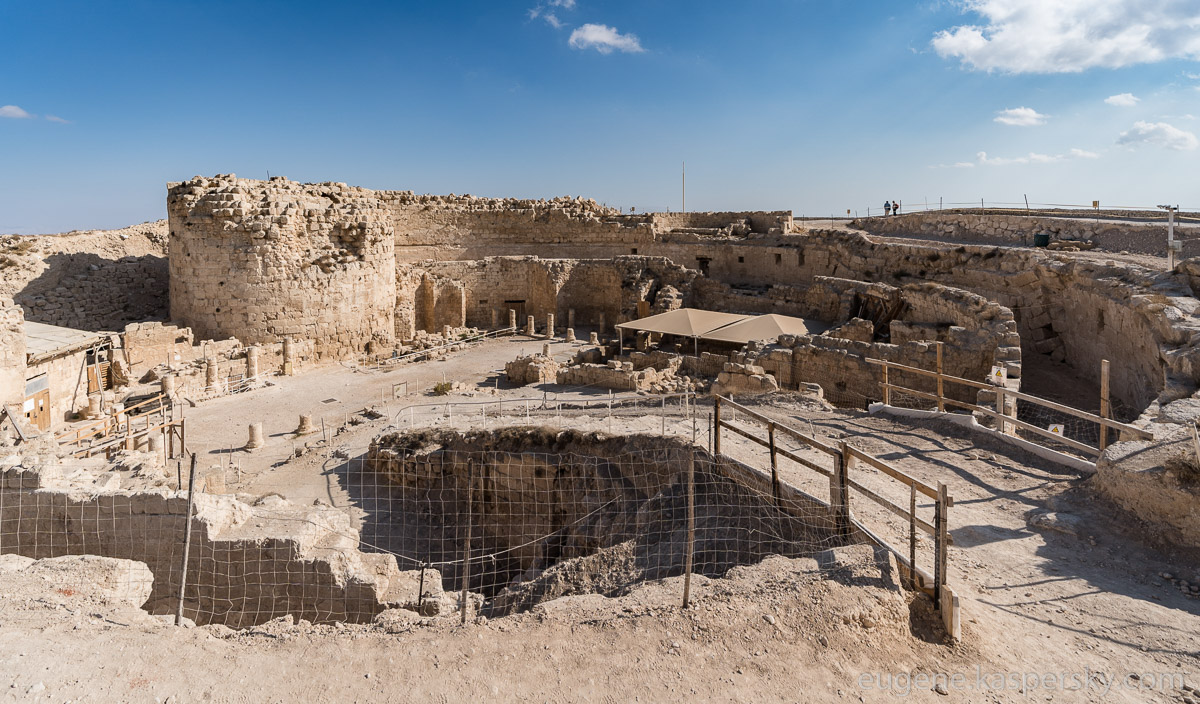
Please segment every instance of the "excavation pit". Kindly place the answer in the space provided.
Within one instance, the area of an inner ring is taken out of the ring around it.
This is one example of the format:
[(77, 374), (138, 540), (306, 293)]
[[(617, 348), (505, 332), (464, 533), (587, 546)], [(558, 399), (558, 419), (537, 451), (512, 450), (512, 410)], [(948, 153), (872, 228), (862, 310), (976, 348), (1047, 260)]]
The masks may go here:
[(693, 573), (718, 578), (736, 566), (756, 563), (768, 556), (809, 557), (832, 547), (863, 540), (856, 534), (838, 537), (829, 507), (816, 499), (790, 493), (788, 499), (774, 496), (769, 481), (740, 464), (675, 439), (652, 436), (612, 437), (540, 428), (515, 428), (464, 434), (437, 430), (383, 434), (371, 444), (361, 477), (360, 506), (367, 512), (362, 535), (363, 548), (395, 553), (403, 569), (433, 567), (440, 571), (444, 591), (460, 592), (464, 579), (487, 616), (503, 616), (560, 596), (583, 593), (617, 596), (640, 582), (684, 574), (687, 556), (689, 485), (694, 513)]

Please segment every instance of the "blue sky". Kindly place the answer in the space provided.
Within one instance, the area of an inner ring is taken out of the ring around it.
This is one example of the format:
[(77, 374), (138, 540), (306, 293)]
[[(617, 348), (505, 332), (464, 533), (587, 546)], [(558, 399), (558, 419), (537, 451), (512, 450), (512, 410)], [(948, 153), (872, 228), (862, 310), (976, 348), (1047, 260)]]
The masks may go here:
[(680, 162), (687, 160), (689, 209), (791, 209), (806, 216), (862, 211), (884, 200), (967, 202), (1091, 203), (1138, 206), (1170, 202), (1200, 209), (1200, 4), (1195, 0), (984, 0), (905, 2), (864, 0), (746, 0), (736, 3), (666, 1), (530, 0), (523, 2), (149, 2), (0, 1), (0, 232), (32, 233), (121, 226), (165, 216), (165, 183), (199, 174), (282, 175), (301, 181), (341, 181), (374, 188), (521, 197), (584, 195), (628, 210), (680, 208)]

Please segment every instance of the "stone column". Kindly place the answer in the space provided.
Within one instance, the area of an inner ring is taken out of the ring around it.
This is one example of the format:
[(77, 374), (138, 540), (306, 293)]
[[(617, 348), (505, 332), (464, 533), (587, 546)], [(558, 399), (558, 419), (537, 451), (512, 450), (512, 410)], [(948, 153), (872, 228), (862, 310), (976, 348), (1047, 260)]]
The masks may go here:
[(534, 316), (530, 315), (527, 320), (527, 336), (535, 336), (536, 331), (535, 328), (535, 320)]
[(550, 347), (550, 343), (544, 343), (542, 353), (543, 356), (549, 357), (551, 353)]
[(248, 379), (256, 379), (259, 372), (259, 348), (256, 346), (246, 348), (246, 375)]
[(215, 358), (206, 358), (205, 382), (205, 386), (207, 390), (215, 389), (217, 382), (217, 371), (218, 373), (217, 363)]
[(589, 343), (593, 345), (598, 345), (600, 344), (598, 332), (591, 332), (590, 335)]
[(283, 374), (290, 376), (294, 374), (295, 358), (295, 349), (294, 344), (291, 338), (285, 338), (283, 341)]
[(497, 309), (493, 308), (491, 311), (491, 324), (490, 329), (494, 330), (498, 329), (499, 313)]
[[(160, 379), (161, 393), (169, 397), (174, 397), (176, 389), (176, 378), (174, 374), (169, 374)], [(90, 399), (89, 400), (89, 413), (90, 411)]]
[(605, 315), (602, 311), (599, 314), (598, 333), (602, 335), (605, 331)]
[(252, 450), (259, 448), (264, 444), (263, 437), (263, 428), (261, 422), (248, 424), (248, 442), (243, 449)]
[(566, 342), (571, 343), (576, 341), (575, 331), (573, 327), (568, 327), (566, 330)]
[(567, 326), (569, 329), (575, 327), (575, 310), (571, 307), (568, 311)]
[(101, 414), (101, 394), (95, 394), (88, 397), (87, 414), (88, 418), (98, 418)]
[(299, 425), (295, 432), (296, 435), (305, 435), (314, 432), (314, 427), (311, 414), (301, 414), (299, 417)]
[(509, 328), (516, 332), (517, 328), (517, 315), (515, 309), (509, 309)]
[(555, 337), (555, 314), (547, 314), (547, 328), (546, 333), (547, 337), (551, 339)]

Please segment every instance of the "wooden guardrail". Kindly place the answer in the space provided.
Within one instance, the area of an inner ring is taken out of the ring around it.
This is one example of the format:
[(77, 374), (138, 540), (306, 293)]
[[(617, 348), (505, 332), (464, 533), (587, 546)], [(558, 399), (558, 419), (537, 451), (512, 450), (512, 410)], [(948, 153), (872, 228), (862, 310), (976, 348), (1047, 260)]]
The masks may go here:
[(159, 394), (122, 410), (121, 413), (103, 418), (90, 424), (66, 430), (56, 436), (62, 445), (79, 445), (86, 440), (101, 438), (116, 434), (127, 434), (139, 420), (148, 425), (150, 416), (161, 415), (164, 419), (170, 407), (168, 403), (170, 399), (164, 394)]
[[(873, 542), (892, 553), (910, 576), (912, 584), (933, 597), (935, 608), (947, 612), (943, 614), (948, 630), (957, 633), (957, 612), (952, 593), (947, 586), (947, 548), (950, 542), (948, 523), (953, 500), (944, 483), (932, 486), (841, 440), (834, 445), (785, 425), (725, 397), (717, 396), (714, 401), (713, 424), (713, 452), (722, 456), (721, 429), (726, 430), (768, 449), (772, 488), (777, 499), (782, 491), (778, 471), (778, 458), (783, 457), (828, 479), (831, 499), (826, 502), (817, 497), (808, 497), (832, 508), (837, 534), (847, 538), (855, 528)], [(907, 550), (897, 548), (854, 516), (851, 509), (851, 489), (908, 523)], [(910, 496), (907, 508), (889, 500), (857, 478), (855, 468), (860, 461), (906, 487)], [(832, 458), (832, 469), (827, 469), (776, 444), (776, 435), (785, 435)], [(918, 529), (934, 539), (934, 555), (932, 574), (918, 567), (917, 553)], [(767, 427), (765, 438), (732, 423), (722, 415), (722, 409), (732, 410)], [(933, 523), (920, 519), (917, 510), (918, 493), (933, 501)]]
[(108, 457), (117, 449), (136, 445), (144, 438), (155, 432), (164, 432), (168, 459), (182, 453), (186, 445), (186, 432), (183, 418), (174, 418), (173, 405), (167, 395), (159, 394), (124, 409), (119, 413), (80, 427), (66, 430), (56, 436), (59, 443), (76, 457), (88, 457), (102, 452)]
[[(1145, 430), (1110, 418), (1111, 409), (1108, 379), (1109, 361), (1103, 359), (1101, 367), (1101, 413), (1098, 415), (1026, 393), (985, 382), (977, 381), (879, 359), (865, 360), (882, 368), (883, 403), (891, 406), (891, 393), (895, 391), (936, 402), (939, 411), (944, 411), (946, 406), (964, 409), (994, 419), (1000, 433), (1014, 436), (1016, 428), (1049, 439), (1092, 457), (1098, 457), (1108, 445), (1108, 432), (1114, 430), (1138, 440), (1153, 440), (1153, 435)], [(1088, 444), (1019, 419), (1009, 410), (1007, 402), (1009, 398), (1033, 404), (1066, 415), (1095, 423), (1099, 426), (1098, 447)], [(946, 397), (943, 386), (948, 383), (994, 392), (996, 396), (995, 409)], [(937, 393), (920, 391), (889, 382), (889, 370), (896, 370), (937, 379)]]

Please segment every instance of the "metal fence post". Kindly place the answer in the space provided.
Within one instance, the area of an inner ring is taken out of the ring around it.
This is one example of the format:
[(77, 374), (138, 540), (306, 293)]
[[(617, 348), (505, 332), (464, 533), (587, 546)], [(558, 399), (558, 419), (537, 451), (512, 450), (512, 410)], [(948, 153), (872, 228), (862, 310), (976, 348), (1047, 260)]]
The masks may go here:
[(191, 456), (187, 509), (184, 519), (185, 525), (184, 546), (181, 567), (178, 603), (175, 621), (176, 626), (182, 626), (188, 560), (190, 551), (190, 543), (192, 528), (192, 516), (194, 501), (195, 478), (197, 461), (197, 456), (194, 452)]
[(689, 452), (687, 474), (687, 535), (684, 572), (684, 582), (683, 605), (685, 609), (689, 606), (691, 578), (693, 569), (695, 530), (695, 503), (694, 480), (695, 452), (693, 447)]
[(473, 458), (467, 458), (467, 469), (466, 540), (463, 553), (462, 582), (461, 588), (460, 623), (465, 625), (467, 616), (468, 587), (469, 583), (471, 538), (472, 529), (473, 473)]

